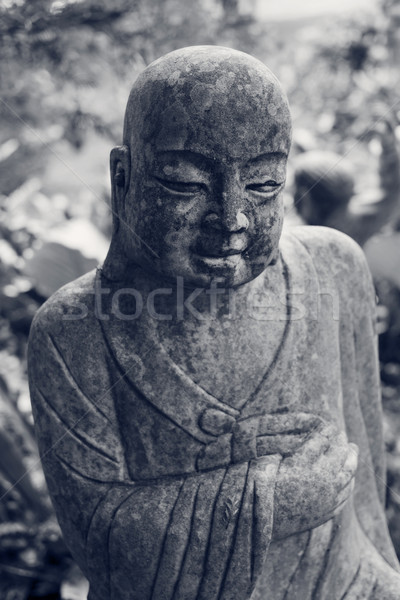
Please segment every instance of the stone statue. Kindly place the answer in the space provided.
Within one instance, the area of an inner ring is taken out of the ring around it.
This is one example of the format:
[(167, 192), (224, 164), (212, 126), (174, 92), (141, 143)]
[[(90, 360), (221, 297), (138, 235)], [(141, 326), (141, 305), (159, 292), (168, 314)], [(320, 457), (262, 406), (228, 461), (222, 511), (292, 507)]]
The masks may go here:
[(51, 496), (67, 543), (90, 583), (89, 600), (177, 600), (400, 599), (400, 575), (383, 514), (385, 479), (374, 324), (374, 293), (362, 251), (348, 236), (327, 228), (297, 227), (281, 235), (283, 217), (282, 194), (291, 135), (289, 106), (276, 78), (260, 61), (228, 48), (201, 46), (175, 51), (152, 63), (135, 82), (128, 102), (122, 145), (111, 152), (113, 237), (105, 265), (57, 291), (38, 312), (31, 331), (29, 365), (32, 400), (41, 455)]

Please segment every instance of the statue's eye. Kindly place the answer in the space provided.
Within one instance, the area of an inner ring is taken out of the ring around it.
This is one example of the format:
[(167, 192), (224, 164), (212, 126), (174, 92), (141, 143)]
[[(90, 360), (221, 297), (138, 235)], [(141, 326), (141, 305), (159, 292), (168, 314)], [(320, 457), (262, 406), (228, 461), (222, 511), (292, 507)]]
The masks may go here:
[(255, 191), (261, 193), (269, 193), (274, 192), (277, 188), (281, 187), (282, 184), (277, 182), (273, 180), (267, 180), (267, 181), (260, 183), (255, 183), (247, 185), (246, 187), (248, 190)]
[(165, 188), (168, 190), (176, 193), (189, 194), (195, 193), (201, 191), (204, 187), (204, 183), (192, 182), (175, 181), (167, 180), (156, 177), (155, 179)]

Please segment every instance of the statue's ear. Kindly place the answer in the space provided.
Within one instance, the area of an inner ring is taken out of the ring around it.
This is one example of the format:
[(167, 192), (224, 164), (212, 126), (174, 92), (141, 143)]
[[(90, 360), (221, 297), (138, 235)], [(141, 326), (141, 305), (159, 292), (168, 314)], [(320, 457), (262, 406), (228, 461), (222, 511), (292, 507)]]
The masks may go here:
[(123, 218), (125, 206), (125, 197), (129, 187), (130, 179), (130, 150), (128, 146), (124, 145), (113, 148), (110, 155), (111, 190), (112, 194), (111, 198), (112, 206), (114, 229), (114, 234), (118, 230), (119, 224), (119, 217)]

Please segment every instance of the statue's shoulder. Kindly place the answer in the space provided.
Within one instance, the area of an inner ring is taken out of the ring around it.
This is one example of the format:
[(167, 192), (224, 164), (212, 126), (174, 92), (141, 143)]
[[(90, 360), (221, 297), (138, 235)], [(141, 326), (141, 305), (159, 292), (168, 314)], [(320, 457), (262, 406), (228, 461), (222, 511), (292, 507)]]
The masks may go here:
[[(102, 386), (107, 389), (108, 380), (106, 371), (103, 367), (102, 339), (99, 324), (94, 312), (96, 271), (93, 271), (70, 283), (60, 289), (45, 302), (36, 314), (31, 327), (28, 348), (28, 364), (32, 389), (37, 385), (42, 389), (58, 380), (60, 386), (73, 390), (80, 390), (86, 397)], [(51, 373), (51, 380), (48, 380), (48, 373)]]
[(287, 231), (288, 235), (297, 239), (305, 246), (314, 259), (316, 258), (322, 260), (328, 257), (331, 261), (333, 259), (352, 258), (357, 261), (361, 259), (364, 263), (364, 255), (360, 246), (350, 237), (346, 234), (342, 232), (332, 228), (320, 226), (296, 226)]
[(96, 274), (96, 269), (67, 284), (54, 293), (40, 308), (35, 315), (32, 325), (30, 335), (30, 340), (41, 335), (48, 335), (57, 338), (72, 335), (81, 337), (86, 335), (86, 329), (90, 326), (94, 316), (94, 297)]
[(354, 279), (370, 279), (370, 273), (364, 253), (360, 246), (351, 238), (347, 235), (339, 231), (332, 228), (317, 226), (297, 226), (287, 230), (286, 234), (288, 238), (300, 244), (305, 247), (318, 273), (327, 276), (338, 278), (343, 282), (350, 281), (354, 283)]

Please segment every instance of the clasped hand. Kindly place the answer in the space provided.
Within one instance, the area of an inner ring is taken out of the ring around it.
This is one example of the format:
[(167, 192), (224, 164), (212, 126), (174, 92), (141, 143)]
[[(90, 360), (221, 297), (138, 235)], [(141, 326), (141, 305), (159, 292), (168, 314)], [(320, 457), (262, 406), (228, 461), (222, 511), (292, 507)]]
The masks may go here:
[[(297, 533), (317, 527), (338, 514), (352, 493), (358, 461), (358, 447), (353, 443), (348, 442), (345, 434), (332, 425), (327, 423), (321, 418), (308, 415), (293, 415), (293, 426), (300, 421), (303, 429), (300, 436), (287, 432), (288, 422), (291, 418), (287, 415), (271, 415), (277, 433), (279, 429), (279, 421), (282, 421), (281, 433), (274, 437), (281, 440), (281, 448), (274, 448), (283, 457), (279, 467), (275, 488), (273, 540), (281, 539)], [(307, 421), (311, 429), (304, 438), (304, 427)], [(294, 442), (297, 436), (299, 444), (296, 449)]]

